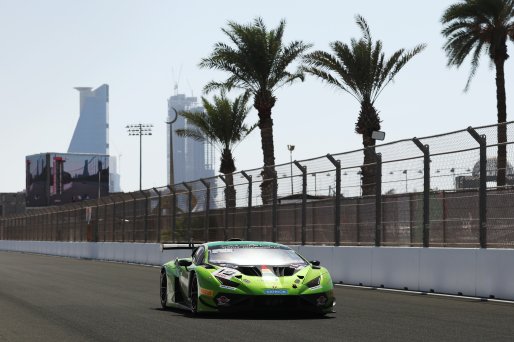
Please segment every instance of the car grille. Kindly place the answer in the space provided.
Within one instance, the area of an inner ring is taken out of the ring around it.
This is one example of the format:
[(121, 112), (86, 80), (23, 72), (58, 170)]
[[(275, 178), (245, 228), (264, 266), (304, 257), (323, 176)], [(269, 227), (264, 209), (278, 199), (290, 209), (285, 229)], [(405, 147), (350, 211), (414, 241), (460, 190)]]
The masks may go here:
[[(332, 300), (328, 301), (329, 298), (327, 293), (323, 294), (307, 295), (299, 295), (295, 296), (291, 295), (244, 295), (224, 293), (222, 294), (218, 294), (215, 298), (215, 302), (218, 302), (217, 308), (223, 312), (231, 312), (240, 310), (247, 311), (263, 311), (267, 312), (284, 311), (307, 311), (314, 312), (325, 309), (332, 305)], [(320, 296), (326, 298), (327, 302), (320, 306), (317, 302)], [(223, 301), (224, 305), (219, 305), (218, 297), (225, 297)]]
[(287, 266), (283, 267), (284, 266), (276, 266), (272, 268), (274, 273), (277, 277), (289, 276), (293, 276), (296, 271), (296, 268), (291, 267)]

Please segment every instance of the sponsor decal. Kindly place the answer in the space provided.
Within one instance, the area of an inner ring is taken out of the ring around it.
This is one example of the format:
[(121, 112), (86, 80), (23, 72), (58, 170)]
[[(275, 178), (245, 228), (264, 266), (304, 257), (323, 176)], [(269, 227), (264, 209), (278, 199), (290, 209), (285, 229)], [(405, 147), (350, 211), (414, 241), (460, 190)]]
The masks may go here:
[(199, 288), (200, 295), (203, 295), (211, 297), (214, 295), (214, 291), (202, 288)]
[(270, 270), (267, 266), (263, 265), (261, 267), (261, 272), (263, 276), (275, 276), (272, 270)]
[(232, 291), (236, 290), (236, 288), (229, 286), (224, 285), (220, 285), (220, 288), (231, 290), (234, 290)]
[(264, 294), (273, 295), (284, 295), (288, 294), (288, 290), (284, 289), (265, 289), (264, 292)]
[(215, 249), (211, 250), (212, 255), (213, 254), (224, 253), (231, 253), (234, 251), (231, 249)]
[(320, 306), (325, 305), (327, 301), (327, 298), (325, 296), (321, 296), (317, 298), (317, 305)]
[(266, 266), (264, 265), (261, 266), (261, 270), (262, 278), (266, 281), (275, 281), (275, 282), (279, 280), (278, 276), (277, 278), (273, 271)]
[(217, 298), (217, 304), (220, 305), (225, 305), (229, 303), (230, 301), (230, 299), (224, 296), (222, 296)]
[(308, 289), (313, 290), (317, 290), (322, 288), (322, 286), (320, 285), (318, 285), (316, 286)]
[(220, 268), (212, 273), (212, 275), (217, 277), (227, 279), (229, 279), (228, 280), (241, 273), (236, 270), (229, 268)]

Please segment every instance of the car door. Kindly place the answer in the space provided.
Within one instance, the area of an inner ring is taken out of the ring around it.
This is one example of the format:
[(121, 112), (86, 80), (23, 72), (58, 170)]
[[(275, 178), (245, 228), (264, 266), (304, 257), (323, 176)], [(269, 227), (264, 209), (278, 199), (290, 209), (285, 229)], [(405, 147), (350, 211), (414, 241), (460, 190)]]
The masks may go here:
[(190, 296), (189, 295), (189, 288), (191, 271), (193, 271), (199, 261), (201, 264), (203, 261), (203, 257), (205, 249), (203, 245), (193, 250), (192, 255), (192, 264), (189, 266), (180, 266), (180, 285), (182, 290), (186, 297)]

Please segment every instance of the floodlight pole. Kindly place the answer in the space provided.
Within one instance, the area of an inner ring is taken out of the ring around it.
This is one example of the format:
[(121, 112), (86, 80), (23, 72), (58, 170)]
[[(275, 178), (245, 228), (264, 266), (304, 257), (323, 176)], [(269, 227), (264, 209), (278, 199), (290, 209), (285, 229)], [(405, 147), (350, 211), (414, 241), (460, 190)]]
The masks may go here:
[(140, 152), (139, 165), (140, 170), (139, 181), (139, 189), (141, 192), (142, 188), (142, 136), (145, 135), (152, 135), (152, 129), (153, 125), (149, 124), (143, 124), (139, 124), (131, 125), (127, 125), (126, 127), (128, 132), (130, 136), (135, 136), (133, 135), (139, 136), (140, 144)]

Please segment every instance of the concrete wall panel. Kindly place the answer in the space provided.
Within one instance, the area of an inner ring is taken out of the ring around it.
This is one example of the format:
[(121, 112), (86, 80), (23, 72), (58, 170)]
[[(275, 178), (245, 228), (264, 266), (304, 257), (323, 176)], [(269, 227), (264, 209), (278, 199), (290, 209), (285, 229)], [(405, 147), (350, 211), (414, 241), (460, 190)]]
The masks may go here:
[(338, 282), (343, 282), (347, 284), (357, 285), (361, 284), (365, 286), (371, 286), (372, 282), (372, 247), (334, 247), (334, 259), (332, 268), (330, 270), (333, 281)]
[(476, 292), (476, 249), (429, 248), (420, 249), (420, 290), (428, 292), (431, 290), (438, 293), (457, 294), (461, 293), (464, 295), (475, 296)]
[(371, 282), (372, 286), (379, 287), (383, 286), (387, 288), (417, 290), (419, 287), (419, 248), (402, 248), (380, 247), (372, 247), (372, 268), (371, 272), (372, 276)]
[(476, 276), (477, 282), (477, 286), (476, 295), (487, 298), (491, 296), (503, 299), (514, 299), (514, 250), (498, 249), (481, 249), (477, 251), (477, 272)]

